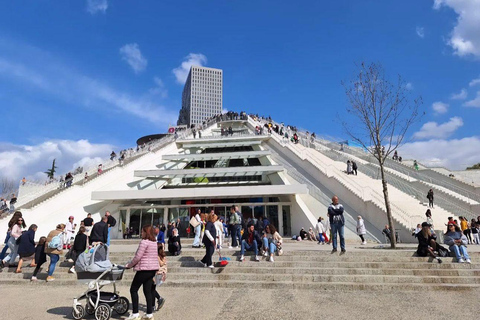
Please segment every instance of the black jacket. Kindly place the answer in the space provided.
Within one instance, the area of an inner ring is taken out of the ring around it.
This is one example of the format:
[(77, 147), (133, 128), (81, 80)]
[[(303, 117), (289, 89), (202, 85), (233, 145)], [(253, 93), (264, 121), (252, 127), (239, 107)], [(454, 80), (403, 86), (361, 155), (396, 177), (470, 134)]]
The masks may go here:
[(28, 230), (21, 235), (18, 250), (18, 254), (33, 254), (35, 251), (35, 241), (34, 243), (35, 232), (32, 230)]
[(208, 221), (205, 227), (205, 231), (204, 236), (202, 240), (203, 243), (209, 243), (211, 242), (207, 235), (206, 234), (207, 229), (215, 241), (216, 237), (216, 229), (213, 223)]
[(45, 250), (45, 243), (42, 245), (37, 245), (37, 247), (35, 249), (35, 263), (38, 265), (40, 265), (46, 262), (47, 260)]
[(87, 235), (83, 234), (77, 234), (75, 238), (73, 246), (73, 250), (78, 254), (86, 250), (87, 244)]
[(110, 227), (114, 227), (116, 224), (116, 219), (111, 215), (109, 216), (108, 217), (107, 223)]
[[(257, 245), (260, 245), (262, 242), (261, 238), (259, 234), (255, 229), (253, 232), (253, 240), (255, 240), (257, 241)], [(243, 234), (242, 236), (242, 240), (244, 240), (248, 243), (250, 232), (251, 231), (247, 229)]]
[(108, 235), (108, 226), (105, 222), (101, 221), (93, 225), (90, 236), (89, 240), (91, 245), (94, 242), (98, 242), (107, 243)]

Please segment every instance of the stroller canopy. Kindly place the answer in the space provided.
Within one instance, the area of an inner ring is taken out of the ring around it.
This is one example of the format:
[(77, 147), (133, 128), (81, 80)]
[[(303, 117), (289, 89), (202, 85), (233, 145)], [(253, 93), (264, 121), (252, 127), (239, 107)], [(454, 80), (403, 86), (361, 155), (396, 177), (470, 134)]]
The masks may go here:
[(109, 259), (108, 247), (104, 244), (100, 244), (85, 252), (82, 252), (78, 257), (75, 266), (76, 272), (103, 272), (110, 269), (113, 266)]

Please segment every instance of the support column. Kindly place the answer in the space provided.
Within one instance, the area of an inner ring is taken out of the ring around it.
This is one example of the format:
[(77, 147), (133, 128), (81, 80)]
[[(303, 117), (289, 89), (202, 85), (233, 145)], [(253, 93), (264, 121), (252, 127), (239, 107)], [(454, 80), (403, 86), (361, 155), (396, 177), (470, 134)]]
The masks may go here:
[(168, 224), (168, 217), (169, 209), (170, 208), (166, 207), (164, 209), (164, 215), (163, 219), (165, 226)]
[(283, 237), (284, 236), (283, 227), (283, 207), (282, 205), (278, 205), (278, 222), (279, 220), (278, 230), (279, 234)]

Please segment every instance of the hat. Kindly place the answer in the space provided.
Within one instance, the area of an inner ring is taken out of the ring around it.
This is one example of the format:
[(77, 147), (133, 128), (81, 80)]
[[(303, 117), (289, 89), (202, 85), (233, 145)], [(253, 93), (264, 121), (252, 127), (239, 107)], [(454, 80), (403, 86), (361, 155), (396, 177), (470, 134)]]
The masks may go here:
[(74, 219), (74, 216), (70, 216), (69, 219)]
[(422, 225), (422, 227), (431, 227), (432, 225), (427, 222), (423, 222)]

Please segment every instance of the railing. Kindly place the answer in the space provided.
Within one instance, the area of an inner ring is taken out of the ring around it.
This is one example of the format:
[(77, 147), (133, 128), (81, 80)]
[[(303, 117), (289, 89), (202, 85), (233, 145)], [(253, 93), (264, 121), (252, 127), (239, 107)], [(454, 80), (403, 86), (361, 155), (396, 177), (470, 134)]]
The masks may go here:
[[(307, 186), (310, 195), (317, 200), (322, 203), (328, 204), (332, 200), (324, 193), (313, 183), (300, 173), (299, 174), (298, 170), (277, 154), (277, 153), (270, 149), (272, 152), (272, 156), (273, 160), (288, 169), (288, 174), (293, 178), (299, 182)], [(348, 228), (353, 231), (357, 230), (356, 229), (356, 221), (350, 213), (346, 209), (345, 213), (347, 229)], [(380, 240), (371, 233), (368, 229), (375, 228), (371, 224), (367, 230), (367, 234), (371, 240), (375, 241), (380, 243)]]

